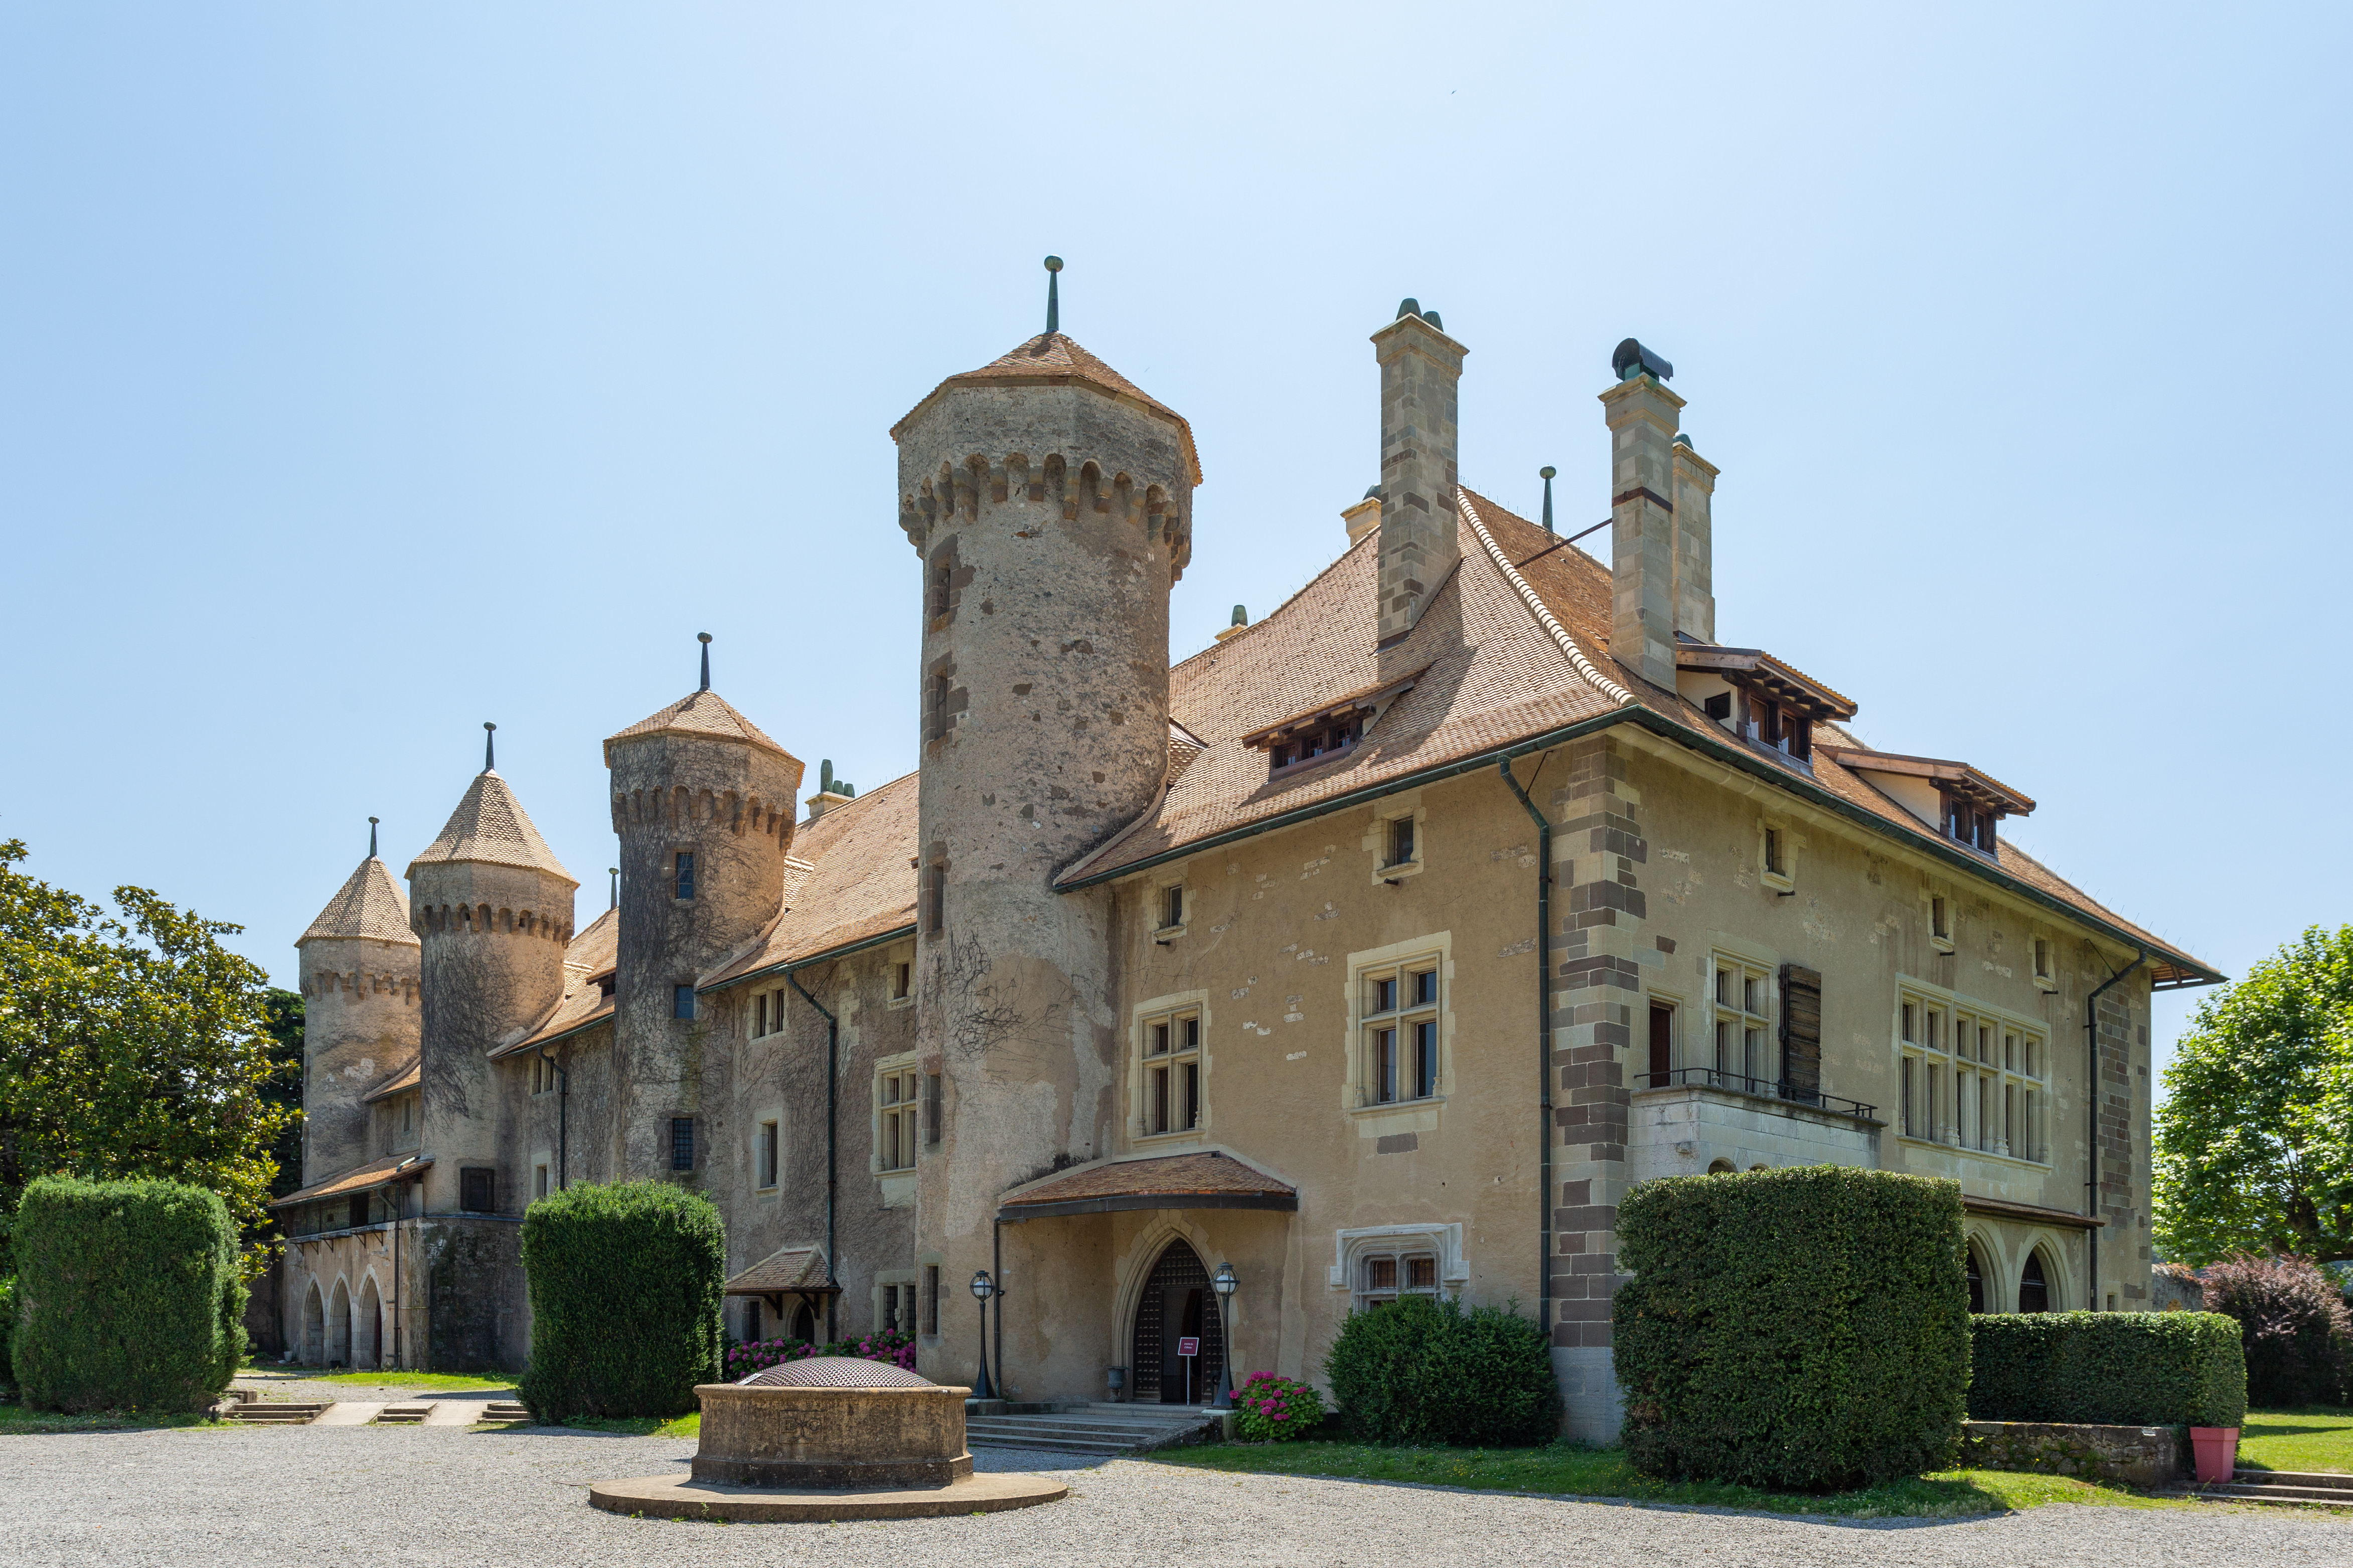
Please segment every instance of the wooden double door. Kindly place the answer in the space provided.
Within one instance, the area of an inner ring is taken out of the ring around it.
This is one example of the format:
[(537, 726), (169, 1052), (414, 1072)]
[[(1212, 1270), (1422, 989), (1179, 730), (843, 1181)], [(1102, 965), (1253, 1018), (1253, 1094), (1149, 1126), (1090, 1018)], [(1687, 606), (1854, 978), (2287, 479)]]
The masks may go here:
[[(1171, 1242), (1155, 1264), (1137, 1305), (1130, 1370), (1135, 1403), (1204, 1405), (1214, 1401), (1225, 1353), (1220, 1316), (1206, 1268), (1189, 1245), (1181, 1240)], [(1189, 1359), (1181, 1355), (1182, 1341), (1198, 1340), (1199, 1352)]]

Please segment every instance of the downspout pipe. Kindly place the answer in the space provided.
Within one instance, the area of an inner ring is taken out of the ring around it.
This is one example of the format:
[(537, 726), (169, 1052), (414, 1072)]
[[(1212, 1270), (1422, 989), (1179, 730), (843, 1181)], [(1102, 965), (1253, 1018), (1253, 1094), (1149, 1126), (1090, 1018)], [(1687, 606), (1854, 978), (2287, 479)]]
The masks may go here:
[[(2100, 1173), (2099, 1113), (2102, 1090), (2096, 1028), (2096, 1008), (2099, 996), (2134, 973), (2148, 957), (2147, 947), (2142, 946), (2132, 963), (2116, 973), (2087, 996), (2085, 1006), (2088, 1097), (2087, 1123), (2088, 1173), (2086, 1182), (2085, 1217), (2097, 1219)], [(2099, 1226), (2087, 1226), (2087, 1310), (2095, 1311), (2103, 1310), (2098, 1280)]]
[(827, 1335), (828, 1342), (835, 1337), (834, 1315), (839, 1294), (835, 1272), (837, 1178), (837, 1100), (838, 1019), (798, 980), (797, 971), (787, 970), (785, 976), (795, 991), (827, 1020), (827, 1110), (826, 1258), (828, 1268)]
[(558, 1078), (559, 1091), (558, 1189), (563, 1191), (567, 1185), (568, 1103), (568, 1073), (546, 1044), (543, 1044), (538, 1053)]
[(1554, 1250), (1551, 1175), (1554, 1109), (1552, 1096), (1550, 918), (1549, 899), (1552, 883), (1552, 824), (1517, 783), (1508, 756), (1498, 763), (1500, 775), (1532, 817), (1538, 828), (1537, 914), (1539, 1087), (1540, 1127), (1539, 1145), (1540, 1162), (1539, 1206), (1540, 1210), (1539, 1321), (1551, 1345), (1556, 1331), (1551, 1317), (1551, 1273)]

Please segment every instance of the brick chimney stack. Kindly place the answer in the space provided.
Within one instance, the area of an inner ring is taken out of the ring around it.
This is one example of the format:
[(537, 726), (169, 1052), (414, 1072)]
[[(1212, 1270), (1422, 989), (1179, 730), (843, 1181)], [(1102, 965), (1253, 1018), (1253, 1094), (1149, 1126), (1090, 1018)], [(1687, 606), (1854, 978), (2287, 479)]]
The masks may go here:
[(1457, 563), (1459, 554), (1454, 494), (1457, 479), (1457, 391), (1465, 348), (1445, 334), (1435, 312), (1424, 313), (1414, 300), (1402, 301), (1396, 321), (1372, 336), (1381, 374), (1381, 458), (1377, 635), (1383, 647), (1409, 633)]
[(1706, 643), (1715, 642), (1715, 605), (1712, 589), (1712, 496), (1719, 468), (1694, 452), (1687, 436), (1677, 434), (1672, 450), (1675, 537), (1674, 566), (1675, 590), (1674, 629)]
[[(1612, 359), (1620, 382), (1601, 395), (1611, 442), (1613, 616), (1609, 651), (1615, 659), (1652, 684), (1672, 690), (1675, 688), (1677, 604), (1674, 434), (1684, 401), (1662, 384), (1673, 374), (1671, 364), (1630, 338), (1620, 344)], [(1714, 620), (1711, 596), (1707, 619)]]

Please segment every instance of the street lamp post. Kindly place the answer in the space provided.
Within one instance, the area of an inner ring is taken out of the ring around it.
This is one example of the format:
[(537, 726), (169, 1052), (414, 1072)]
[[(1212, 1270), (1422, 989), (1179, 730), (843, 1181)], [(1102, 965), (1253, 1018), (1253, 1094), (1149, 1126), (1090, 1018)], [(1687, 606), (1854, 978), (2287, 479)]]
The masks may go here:
[(987, 1323), (988, 1300), (998, 1289), (989, 1273), (985, 1269), (976, 1271), (971, 1282), (970, 1288), (979, 1305), (981, 1336), (979, 1345), (978, 1374), (975, 1384), (973, 1397), (987, 1401), (997, 1397), (991, 1384), (987, 1357)]
[(1219, 1386), (1217, 1392), (1217, 1405), (1222, 1408), (1231, 1408), (1234, 1403), (1230, 1372), (1232, 1348), (1227, 1307), (1240, 1282), (1229, 1262), (1221, 1264), (1211, 1282), (1219, 1300), (1221, 1329)]

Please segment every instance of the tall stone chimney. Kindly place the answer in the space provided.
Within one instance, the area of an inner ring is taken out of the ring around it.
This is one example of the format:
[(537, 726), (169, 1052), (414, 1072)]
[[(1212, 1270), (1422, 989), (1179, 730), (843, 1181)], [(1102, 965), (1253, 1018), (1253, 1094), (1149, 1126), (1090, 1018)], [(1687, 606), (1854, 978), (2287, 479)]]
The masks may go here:
[(1674, 567), (1674, 629), (1703, 642), (1714, 642), (1715, 609), (1712, 587), (1712, 494), (1719, 469), (1692, 449), (1687, 437), (1678, 433), (1672, 448), (1675, 537)]
[(1457, 391), (1465, 348), (1444, 333), (1434, 312), (1425, 315), (1413, 299), (1401, 301), (1396, 321), (1372, 336), (1381, 374), (1381, 458), (1377, 636), (1385, 647), (1409, 633), (1457, 563), (1459, 554), (1454, 494), (1457, 479)]
[(1613, 614), (1609, 651), (1615, 659), (1654, 685), (1673, 690), (1676, 668), (1674, 634), (1677, 621), (1674, 436), (1683, 401), (1662, 384), (1673, 374), (1671, 364), (1630, 338), (1620, 343), (1612, 357), (1620, 383), (1600, 395), (1611, 440)]

